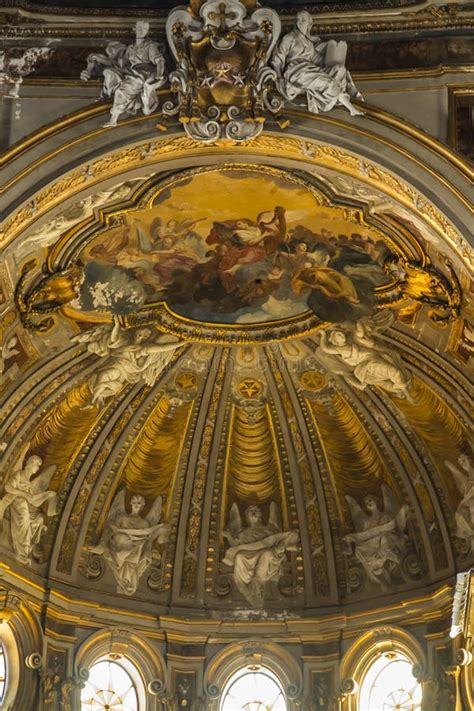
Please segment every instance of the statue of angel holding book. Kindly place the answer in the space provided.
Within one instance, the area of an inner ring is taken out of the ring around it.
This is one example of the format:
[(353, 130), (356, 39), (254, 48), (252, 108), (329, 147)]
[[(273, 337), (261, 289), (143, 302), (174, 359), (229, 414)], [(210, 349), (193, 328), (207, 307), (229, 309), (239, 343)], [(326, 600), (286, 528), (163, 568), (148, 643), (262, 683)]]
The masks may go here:
[(38, 474), (42, 467), (42, 459), (35, 455), (29, 457), (23, 464), (22, 457), (7, 479), (4, 486), (4, 494), (0, 501), (0, 519), (3, 523), (2, 539), (11, 547), (18, 561), (24, 564), (31, 564), (34, 552), (47, 528), (45, 518), (56, 515), (57, 493), (48, 489), (57, 465), (51, 465)]
[(351, 515), (354, 526), (355, 532), (344, 536), (345, 553), (349, 555), (354, 554), (361, 563), (371, 581), (381, 586), (383, 590), (388, 589), (391, 579), (391, 572), (400, 564), (402, 551), (408, 541), (408, 537), (405, 532), (408, 515), (408, 509), (406, 505), (400, 506), (393, 493), (386, 484), (382, 484), (383, 510), (380, 510), (376, 497), (371, 493), (364, 498), (365, 511), (352, 496), (345, 496)]
[(169, 529), (168, 525), (160, 522), (162, 517), (162, 497), (158, 496), (153, 502), (148, 514), (142, 515), (146, 505), (146, 500), (143, 495), (133, 494), (130, 499), (130, 512), (127, 511), (125, 500), (125, 490), (121, 489), (116, 495), (109, 512), (108, 519), (101, 538), (98, 544), (89, 548), (89, 552), (103, 557), (115, 577), (118, 593), (131, 596), (136, 592), (140, 578), (156, 556), (153, 546), (154, 542), (164, 543), (168, 540)]
[(222, 533), (230, 545), (223, 560), (224, 564), (232, 567), (234, 580), (239, 592), (255, 607), (262, 607), (266, 583), (272, 581), (278, 581), (283, 573), (283, 564), (285, 560), (287, 551), (295, 551), (300, 538), (296, 531), (283, 532), (279, 520), (278, 506), (274, 501), (270, 503), (267, 524), (263, 523), (262, 509), (257, 505), (250, 505), (245, 512), (247, 526), (243, 525), (238, 505), (234, 502), (230, 510), (228, 529)]
[(311, 15), (306, 11), (299, 11), (296, 18), (296, 27), (283, 37), (273, 55), (272, 64), (279, 78), (279, 90), (288, 101), (293, 102), (299, 95), (305, 95), (309, 111), (313, 113), (327, 112), (337, 106), (345, 107), (352, 115), (360, 115), (364, 113), (352, 103), (352, 99), (363, 100), (362, 96), (355, 86), (350, 73), (345, 66), (347, 43), (334, 41), (322, 42), (319, 36), (311, 35), (313, 23)]

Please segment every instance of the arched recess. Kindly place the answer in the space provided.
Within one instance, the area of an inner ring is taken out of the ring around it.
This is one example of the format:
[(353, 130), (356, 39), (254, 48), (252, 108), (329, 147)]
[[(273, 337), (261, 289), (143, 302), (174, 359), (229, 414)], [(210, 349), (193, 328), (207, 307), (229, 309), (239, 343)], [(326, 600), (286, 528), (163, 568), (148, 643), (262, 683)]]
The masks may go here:
[(7, 664), (7, 682), (2, 707), (6, 711), (29, 708), (33, 699), (37, 698), (39, 683), (39, 671), (42, 665), (43, 635), (39, 619), (30, 605), (18, 596), (9, 594), (3, 604), (0, 626), (0, 640), (4, 647)]
[(426, 663), (425, 653), (421, 645), (415, 637), (401, 628), (394, 627), (382, 628), (373, 629), (360, 636), (345, 653), (340, 666), (340, 679), (341, 711), (358, 711), (358, 694), (365, 675), (373, 662), (381, 655), (389, 653), (400, 653), (408, 659), (413, 665), (413, 673), (416, 679), (420, 679), (425, 675)]
[(240, 669), (250, 666), (267, 669), (277, 677), (281, 684), (290, 710), (296, 708), (296, 702), (302, 691), (303, 680), (300, 666), (296, 660), (287, 650), (272, 642), (253, 640), (249, 640), (230, 644), (215, 655), (209, 663), (205, 671), (204, 680), (204, 690), (209, 701), (208, 707), (210, 711), (217, 711), (226, 682)]
[[(98, 660), (109, 659), (117, 662), (122, 665), (134, 682), (137, 690), (140, 711), (157, 711), (161, 708), (159, 698), (167, 686), (167, 674), (165, 662), (160, 652), (147, 640), (135, 633), (118, 628), (100, 630), (88, 637), (80, 646), (75, 657), (75, 665), (77, 677), (84, 682), (88, 677), (90, 667)], [(76, 700), (77, 708), (80, 708), (80, 690), (78, 688)]]

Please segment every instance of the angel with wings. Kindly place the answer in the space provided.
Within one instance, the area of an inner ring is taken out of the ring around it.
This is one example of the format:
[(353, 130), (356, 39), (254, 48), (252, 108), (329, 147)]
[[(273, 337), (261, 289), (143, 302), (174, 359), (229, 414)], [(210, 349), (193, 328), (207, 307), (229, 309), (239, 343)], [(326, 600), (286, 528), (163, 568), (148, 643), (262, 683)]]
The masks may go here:
[(474, 545), (474, 468), (468, 455), (463, 453), (458, 458), (459, 467), (446, 460), (445, 464), (453, 476), (456, 486), (462, 497), (458, 505), (455, 515), (456, 530), (455, 532), (457, 537), (467, 541), (471, 547)]
[(140, 578), (156, 556), (153, 546), (154, 542), (166, 543), (170, 529), (167, 524), (160, 523), (162, 515), (162, 497), (158, 496), (154, 501), (148, 514), (144, 516), (142, 512), (146, 505), (146, 499), (141, 495), (135, 494), (130, 497), (130, 513), (126, 511), (125, 496), (125, 490), (121, 489), (116, 495), (109, 512), (108, 520), (101, 538), (97, 545), (89, 548), (89, 552), (102, 556), (110, 568), (115, 578), (117, 586), (117, 592), (126, 595), (133, 595), (136, 591)]
[(318, 359), (330, 372), (341, 376), (351, 385), (362, 391), (367, 385), (375, 385), (399, 397), (409, 399), (409, 392), (410, 376), (400, 359), (381, 342), (376, 336), (391, 324), (394, 318), (392, 312), (384, 311), (373, 316), (363, 318), (356, 322), (354, 326), (332, 328), (326, 331), (322, 332), (319, 346), (316, 352)]
[(270, 581), (278, 581), (283, 573), (283, 564), (286, 557), (286, 551), (296, 551), (300, 536), (294, 531), (283, 532), (279, 521), (278, 508), (275, 502), (270, 503), (268, 522), (263, 524), (262, 509), (256, 505), (249, 506), (245, 512), (247, 527), (243, 525), (238, 505), (234, 502), (230, 511), (228, 530), (223, 533), (230, 545), (223, 560), (224, 564), (232, 567), (234, 580), (239, 591), (254, 607), (261, 607), (263, 603), (266, 583)]
[(142, 327), (127, 331), (121, 329), (119, 321), (115, 317), (113, 325), (100, 326), (75, 337), (75, 342), (86, 343), (89, 351), (105, 359), (104, 365), (99, 367), (90, 383), (92, 394), (92, 404), (102, 408), (106, 399), (119, 393), (125, 383), (133, 384), (143, 381), (147, 385), (153, 385), (178, 348), (182, 347), (185, 343), (163, 333), (153, 339), (153, 330), (149, 327)]
[(391, 578), (391, 572), (400, 562), (400, 553), (409, 541), (405, 532), (408, 513), (407, 505), (400, 506), (392, 492), (386, 484), (382, 484), (382, 491), (384, 507), (381, 512), (375, 495), (370, 494), (364, 498), (365, 512), (353, 497), (346, 495), (346, 499), (356, 531), (343, 537), (346, 555), (354, 554), (364, 568), (370, 580), (380, 585), (384, 590), (388, 588)]
[(12, 548), (17, 559), (24, 564), (32, 563), (32, 555), (47, 527), (45, 523), (45, 516), (50, 517), (56, 515), (57, 496), (56, 492), (48, 490), (56, 465), (51, 465), (35, 477), (42, 467), (42, 459), (37, 455), (29, 457), (24, 464), (23, 457), (6, 481), (4, 488), (4, 494), (0, 501), (0, 520), (4, 520), (2, 536)]

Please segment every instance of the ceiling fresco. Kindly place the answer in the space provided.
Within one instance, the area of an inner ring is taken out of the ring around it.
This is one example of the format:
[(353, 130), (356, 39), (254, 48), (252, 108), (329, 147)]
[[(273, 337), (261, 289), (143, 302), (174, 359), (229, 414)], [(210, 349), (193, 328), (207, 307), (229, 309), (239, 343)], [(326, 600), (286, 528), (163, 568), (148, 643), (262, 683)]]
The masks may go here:
[(100, 593), (137, 600), (137, 604), (212, 610), (231, 616), (246, 610), (300, 614), (301, 610), (357, 603), (435, 583), (474, 559), (474, 522), (471, 503), (474, 487), (469, 414), (469, 360), (473, 347), (471, 281), (463, 258), (419, 212), (389, 196), (384, 185), (373, 186), (332, 168), (294, 169), (224, 162), (192, 169), (123, 177), (63, 204), (28, 227), (4, 249), (1, 311), (3, 420), (0, 438), (5, 472), (0, 491), (2, 553), (13, 562), (81, 589), (85, 598)]

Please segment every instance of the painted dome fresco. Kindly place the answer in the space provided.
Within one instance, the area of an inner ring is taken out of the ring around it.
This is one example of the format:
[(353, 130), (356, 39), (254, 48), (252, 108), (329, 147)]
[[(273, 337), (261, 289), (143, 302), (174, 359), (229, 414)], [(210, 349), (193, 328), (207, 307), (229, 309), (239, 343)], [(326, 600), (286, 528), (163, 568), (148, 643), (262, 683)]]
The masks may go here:
[[(2, 556), (35, 580), (49, 579), (63, 592), (74, 589), (84, 600), (131, 601), (141, 610), (185, 610), (188, 615), (240, 616), (241, 610), (300, 616), (320, 608), (355, 607), (439, 583), (473, 562), (472, 463), (469, 423), (469, 359), (474, 344), (468, 246), (446, 218), (411, 186), (374, 163), (301, 140), (299, 160), (262, 158), (271, 153), (271, 135), (253, 155), (207, 152), (207, 159), (176, 162), (184, 138), (174, 139), (173, 162), (156, 164), (152, 144), (137, 151), (134, 167), (112, 154), (57, 180), (47, 200), (39, 194), (34, 210), (4, 223), (1, 314), (2, 350), (2, 476), (0, 501)], [(108, 178), (100, 180), (101, 161), (108, 164)], [(19, 491), (29, 491), (30, 501), (22, 507)]]

